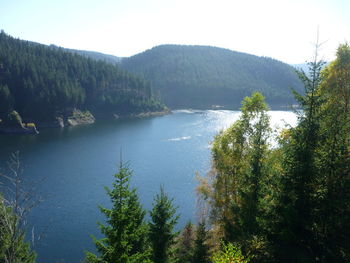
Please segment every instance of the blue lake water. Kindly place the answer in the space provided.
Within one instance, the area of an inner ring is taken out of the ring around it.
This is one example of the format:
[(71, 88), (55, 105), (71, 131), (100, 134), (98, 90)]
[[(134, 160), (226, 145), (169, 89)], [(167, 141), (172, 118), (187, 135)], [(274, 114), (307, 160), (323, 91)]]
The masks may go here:
[[(169, 196), (174, 198), (174, 202), (181, 216), (178, 227), (182, 227), (189, 220), (196, 221), (196, 172), (204, 176), (210, 167), (210, 143), (216, 133), (232, 124), (239, 116), (239, 112), (224, 110), (212, 111), (178, 110), (169, 115), (153, 118), (110, 121), (101, 121), (92, 125), (60, 129), (43, 129), (38, 136), (24, 135), (0, 135), (0, 167), (5, 167), (11, 153), (19, 151), (25, 182), (36, 184), (36, 194), (44, 200), (30, 212), (29, 222), (30, 232), (34, 233), (34, 248), (38, 254), (38, 263), (59, 262), (82, 262), (85, 250), (94, 251), (94, 246), (90, 235), (100, 236), (96, 221), (103, 222), (104, 218), (98, 209), (98, 205), (109, 207), (109, 200), (103, 186), (111, 186), (120, 160), (120, 155), (122, 151), (122, 160), (128, 162), (133, 171), (132, 186), (136, 187), (141, 201), (145, 209), (151, 209), (153, 198), (162, 184)], [(286, 111), (270, 111), (272, 127), (283, 127), (285, 123), (295, 126), (296, 118), (294, 113)]]

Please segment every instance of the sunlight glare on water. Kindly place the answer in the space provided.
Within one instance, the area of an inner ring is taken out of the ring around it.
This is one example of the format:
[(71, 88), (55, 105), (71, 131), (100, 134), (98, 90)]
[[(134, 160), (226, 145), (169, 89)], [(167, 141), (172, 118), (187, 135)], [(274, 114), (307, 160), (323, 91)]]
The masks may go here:
[[(38, 206), (33, 209), (29, 219), (29, 225), (34, 227), (37, 236), (43, 233), (42, 238), (36, 242), (35, 249), (38, 253), (37, 263), (58, 262), (81, 262), (84, 256), (84, 251), (94, 251), (94, 246), (90, 236), (92, 234), (100, 239), (101, 235), (96, 223), (105, 219), (98, 209), (98, 204), (109, 208), (110, 202), (103, 186), (111, 186), (114, 179), (113, 175), (117, 170), (121, 148), (123, 152), (123, 160), (129, 163), (133, 171), (132, 186), (137, 188), (141, 203), (146, 210), (151, 209), (154, 196), (162, 185), (174, 202), (181, 216), (176, 229), (179, 229), (190, 220), (196, 223), (196, 187), (198, 183), (195, 178), (195, 174), (205, 175), (210, 169), (210, 161), (211, 155), (210, 146), (216, 134), (234, 123), (239, 117), (240, 111), (218, 110), (185, 110), (175, 111), (169, 115), (151, 118), (114, 121), (99, 121), (92, 125), (60, 129), (52, 129), (42, 130), (38, 136), (20, 135), (0, 136), (0, 167), (4, 167), (11, 153), (19, 150), (25, 178), (32, 182), (40, 182), (37, 187), (37, 193), (45, 200)], [(281, 111), (269, 111), (273, 128), (283, 128), (286, 123), (295, 126), (297, 118), (293, 112)]]

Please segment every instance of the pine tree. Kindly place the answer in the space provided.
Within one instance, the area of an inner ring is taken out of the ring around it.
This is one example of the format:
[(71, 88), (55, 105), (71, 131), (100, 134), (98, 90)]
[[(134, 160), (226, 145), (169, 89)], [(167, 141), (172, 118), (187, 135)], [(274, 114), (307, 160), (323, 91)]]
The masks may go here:
[(318, 148), (317, 161), (319, 172), (317, 178), (317, 186), (314, 197), (315, 201), (314, 216), (315, 217), (313, 230), (315, 243), (314, 254), (322, 262), (348, 262), (350, 259), (350, 244), (349, 240), (350, 232), (350, 179), (348, 175), (350, 167), (349, 153), (350, 145), (350, 119), (349, 115), (350, 105), (350, 49), (349, 45), (345, 44), (338, 47), (336, 60), (327, 66), (323, 71), (323, 79), (320, 89), (320, 95), (323, 99), (320, 129), (321, 136)]
[(194, 248), (193, 263), (210, 263), (210, 249), (207, 243), (208, 237), (209, 239), (208, 232), (206, 229), (205, 222), (203, 221), (198, 224), (196, 231), (195, 246)]
[(152, 245), (152, 259), (154, 263), (167, 263), (169, 260), (169, 250), (174, 241), (175, 236), (176, 238), (176, 233), (174, 233), (174, 228), (179, 218), (176, 214), (176, 209), (173, 205), (173, 200), (168, 198), (161, 186), (160, 193), (154, 198), (153, 208), (150, 212), (151, 220), (149, 223), (149, 235), (150, 241)]
[(194, 243), (194, 238), (195, 230), (193, 224), (190, 222), (188, 222), (183, 229), (180, 234), (176, 242), (175, 249), (176, 253), (175, 251), (174, 261), (178, 263), (193, 263)]
[(282, 142), (282, 172), (280, 176), (280, 193), (276, 200), (275, 212), (271, 215), (278, 218), (271, 218), (273, 232), (270, 236), (275, 251), (274, 253), (278, 262), (313, 262), (315, 259), (314, 248), (315, 250), (315, 237), (313, 232), (314, 222), (314, 214), (315, 200), (314, 195), (317, 190), (317, 176), (318, 172), (317, 155), (317, 150), (320, 138), (320, 128), (322, 99), (320, 96), (319, 91), (321, 80), (321, 70), (324, 62), (317, 60), (317, 47), (316, 49), (314, 61), (309, 63), (309, 68), (310, 72), (308, 74), (303, 71), (299, 71), (299, 77), (303, 81), (305, 88), (305, 95), (295, 94), (303, 111), (299, 114), (297, 127), (289, 129), (289, 134), (288, 139)]
[(107, 225), (99, 224), (102, 233), (105, 237), (100, 240), (93, 239), (99, 255), (87, 252), (87, 262), (121, 263), (134, 263), (147, 262), (148, 258), (147, 241), (147, 227), (144, 221), (145, 212), (142, 208), (136, 193), (136, 189), (131, 189), (129, 183), (132, 173), (130, 169), (121, 163), (119, 168), (119, 172), (114, 175), (115, 181), (113, 184), (113, 189), (105, 188), (113, 204), (111, 209), (100, 207), (101, 212), (107, 217)]

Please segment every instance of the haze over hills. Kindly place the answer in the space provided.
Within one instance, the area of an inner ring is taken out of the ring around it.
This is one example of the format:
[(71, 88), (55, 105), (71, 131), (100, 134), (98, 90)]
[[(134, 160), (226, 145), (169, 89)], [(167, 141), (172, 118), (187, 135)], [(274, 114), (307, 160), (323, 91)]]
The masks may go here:
[(80, 50), (74, 49), (64, 48), (51, 44), (50, 47), (54, 47), (63, 49), (66, 51), (84, 56), (85, 57), (90, 58), (96, 60), (100, 60), (109, 63), (114, 64), (118, 64), (121, 60), (123, 58), (112, 55), (106, 54), (99, 52), (84, 50)]
[(165, 104), (172, 108), (193, 107), (205, 108), (215, 105), (221, 105), (227, 107), (238, 108), (243, 97), (249, 95), (254, 91), (261, 91), (272, 106), (281, 106), (296, 103), (290, 89), (293, 88), (298, 91), (302, 91), (302, 85), (293, 67), (285, 63), (270, 58), (257, 56), (233, 51), (221, 48), (205, 46), (161, 45), (131, 57), (122, 59), (121, 64), (122, 68), (150, 80), (154, 90), (158, 91)]

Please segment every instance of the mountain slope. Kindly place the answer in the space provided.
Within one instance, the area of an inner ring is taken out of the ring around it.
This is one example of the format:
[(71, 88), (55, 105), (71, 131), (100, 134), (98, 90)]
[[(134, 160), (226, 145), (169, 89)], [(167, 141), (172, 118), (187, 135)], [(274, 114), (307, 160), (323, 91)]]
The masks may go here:
[(270, 58), (256, 56), (215, 47), (201, 46), (161, 45), (129, 58), (123, 58), (120, 64), (123, 68), (150, 80), (155, 90), (159, 92), (161, 97), (166, 104), (172, 108), (191, 107), (209, 107), (213, 105), (222, 105), (228, 107), (239, 107), (241, 99), (245, 96), (250, 95), (252, 91), (259, 91), (263, 93), (269, 103), (273, 106), (285, 105), (295, 103), (290, 90), (291, 86), (299, 92), (302, 86), (292, 66)]
[(11, 110), (16, 110), (26, 120), (37, 122), (51, 121), (58, 117), (66, 117), (71, 115), (75, 108), (92, 111), (94, 113), (103, 115), (122, 114), (127, 114), (161, 110), (165, 107), (154, 97), (149, 83), (143, 79), (135, 76), (118, 67), (105, 62), (92, 60), (79, 55), (73, 54), (62, 49), (16, 39), (9, 36), (1, 31), (0, 36), (0, 119), (8, 114)]
[(94, 60), (99, 60), (112, 64), (118, 64), (121, 60), (121, 58), (116, 56), (102, 53), (93, 51), (81, 50), (65, 48), (59, 47), (55, 45), (50, 45), (50, 47), (56, 48), (60, 48), (65, 50), (66, 51), (80, 55), (84, 56), (85, 57), (90, 58)]

